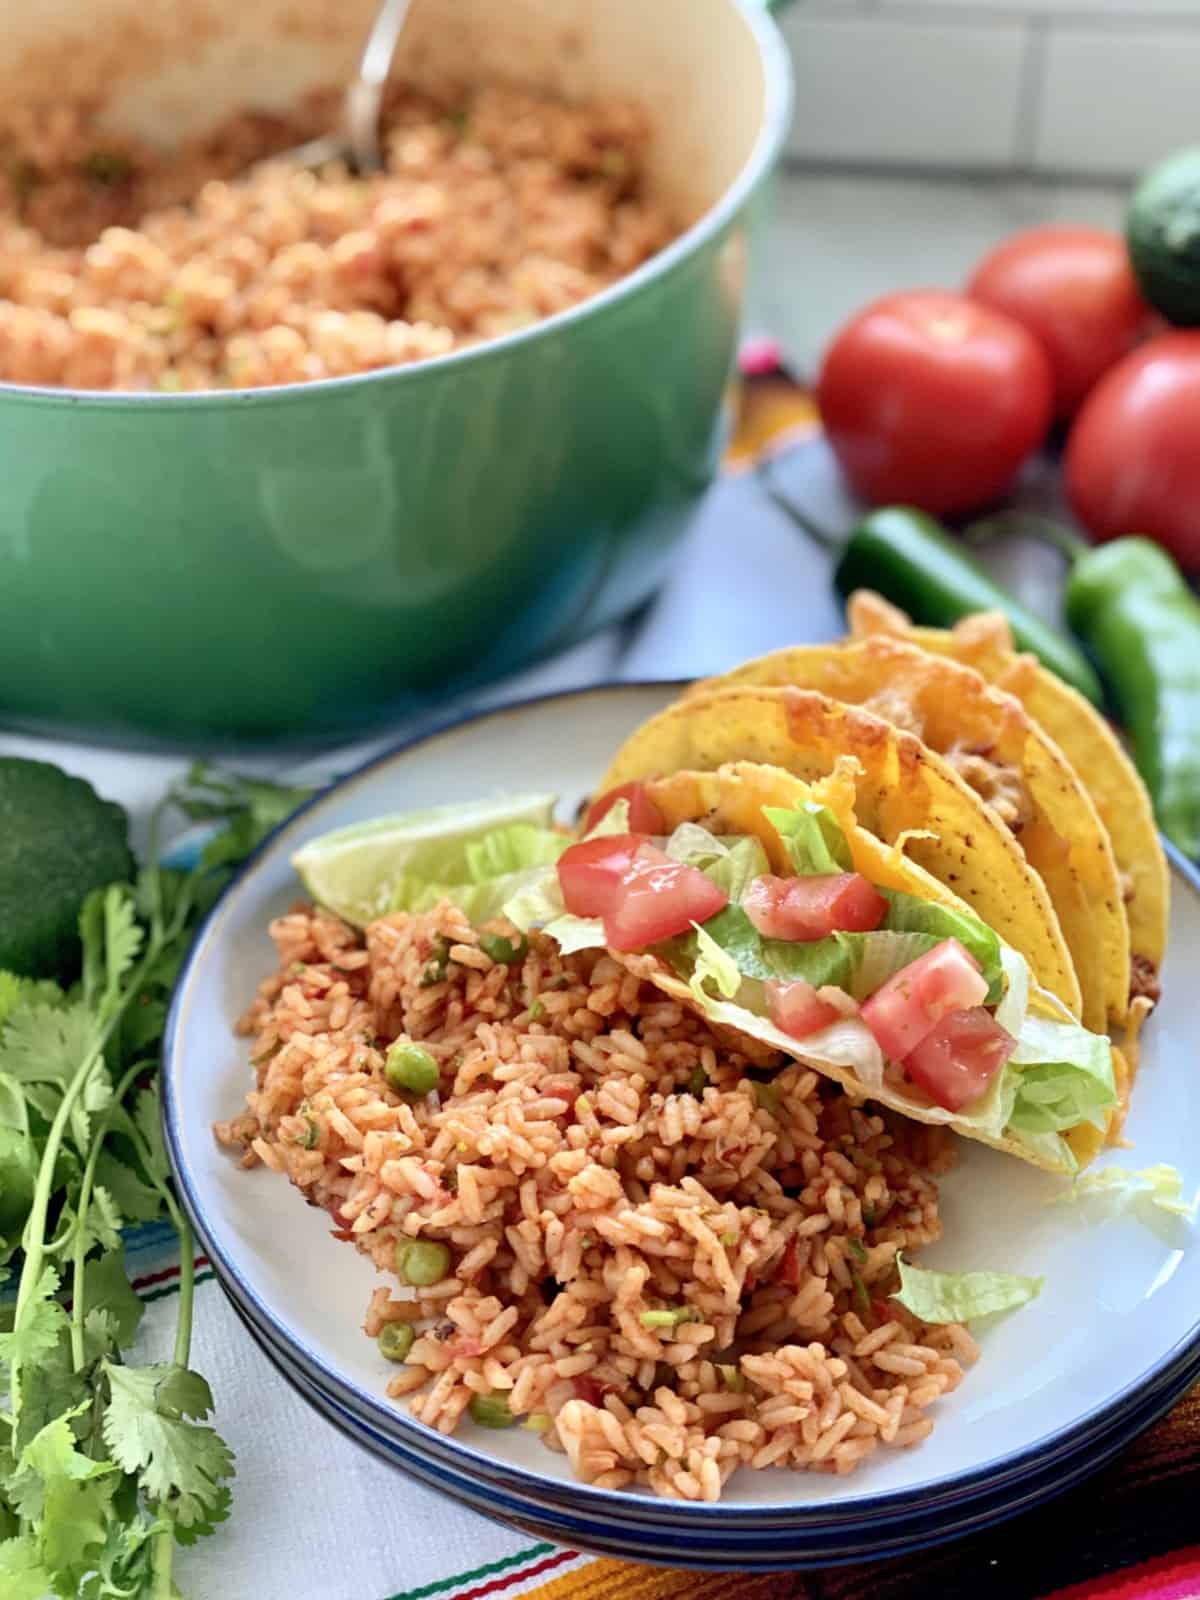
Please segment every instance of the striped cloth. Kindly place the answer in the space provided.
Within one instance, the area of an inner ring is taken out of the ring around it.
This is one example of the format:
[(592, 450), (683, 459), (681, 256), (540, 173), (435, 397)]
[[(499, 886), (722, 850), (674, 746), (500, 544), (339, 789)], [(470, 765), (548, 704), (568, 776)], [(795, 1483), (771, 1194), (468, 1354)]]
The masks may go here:
[[(220, 1426), (239, 1457), (233, 1516), (217, 1535), (180, 1554), (178, 1581), (191, 1600), (285, 1595), (294, 1600), (517, 1600), (809, 1600), (947, 1600), (1200, 1600), (1200, 1478), (1200, 1394), (1195, 1393), (1096, 1478), (1001, 1528), (914, 1557), (796, 1575), (698, 1574), (632, 1566), (533, 1541), (438, 1497), (360, 1450), (300, 1400), (245, 1334), (201, 1255), (197, 1260), (194, 1362), (212, 1381)], [(751, 348), (738, 401), (739, 426), (728, 460), (731, 480), (717, 493), (742, 496), (743, 513), (759, 493), (743, 469), (763, 455), (812, 437), (817, 424), (810, 398), (779, 369), (768, 345)], [(132, 1231), (126, 1244), (131, 1275), (148, 1311), (139, 1338), (144, 1359), (163, 1359), (169, 1349), (180, 1266), (170, 1230), (152, 1226)]]

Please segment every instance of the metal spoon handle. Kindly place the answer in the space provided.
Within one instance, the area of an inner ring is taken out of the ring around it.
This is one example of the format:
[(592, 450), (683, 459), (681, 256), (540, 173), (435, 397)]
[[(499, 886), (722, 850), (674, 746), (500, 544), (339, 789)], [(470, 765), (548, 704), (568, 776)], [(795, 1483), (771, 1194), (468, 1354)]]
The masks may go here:
[(345, 103), (346, 132), (358, 171), (378, 170), (384, 165), (379, 142), (380, 111), (383, 93), (395, 52), (412, 0), (382, 0), (363, 51), (356, 78), (347, 89)]

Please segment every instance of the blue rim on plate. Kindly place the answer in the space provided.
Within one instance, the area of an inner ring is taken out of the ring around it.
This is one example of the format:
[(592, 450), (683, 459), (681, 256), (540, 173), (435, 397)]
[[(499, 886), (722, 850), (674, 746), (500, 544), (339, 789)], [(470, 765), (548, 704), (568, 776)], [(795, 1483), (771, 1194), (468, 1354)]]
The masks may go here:
[(392, 1465), (480, 1513), (541, 1538), (605, 1555), (669, 1566), (722, 1570), (735, 1564), (758, 1571), (787, 1570), (849, 1564), (928, 1549), (989, 1528), (1082, 1483), (1113, 1460), (1134, 1438), (1165, 1415), (1193, 1382), (1194, 1373), (1184, 1377), (1095, 1442), (1063, 1460), (1053, 1459), (1012, 1487), (1010, 1494), (977, 1500), (961, 1509), (953, 1522), (943, 1521), (939, 1507), (912, 1508), (897, 1524), (904, 1532), (870, 1541), (802, 1548), (806, 1529), (795, 1526), (766, 1530), (720, 1524), (708, 1538), (703, 1529), (672, 1530), (669, 1526), (645, 1526), (645, 1546), (630, 1536), (628, 1525), (613, 1535), (610, 1524), (582, 1520), (578, 1510), (514, 1498), (503, 1484), (482, 1486), (477, 1478), (460, 1472), (441, 1470), (427, 1458), (382, 1433), (314, 1382), (296, 1376), (285, 1351), (276, 1346), (236, 1302), (234, 1307), (252, 1339), (272, 1366), (339, 1431)]
[[(673, 681), (615, 683), (538, 695), (483, 711), (446, 718), (360, 764), (317, 793), (263, 841), (205, 918), (183, 964), (167, 1021), (164, 1044), (163, 1098), (166, 1141), (180, 1196), (224, 1288), (240, 1314), (273, 1349), (286, 1348), (291, 1360), (281, 1368), (292, 1383), (327, 1412), (335, 1408), (346, 1427), (414, 1470), (413, 1458), (426, 1463), (421, 1475), (465, 1499), (468, 1487), (482, 1483), (515, 1507), (573, 1509), (577, 1523), (585, 1508), (619, 1525), (664, 1533), (668, 1526), (687, 1529), (686, 1540), (695, 1540), (703, 1529), (721, 1530), (721, 1538), (752, 1537), (760, 1549), (767, 1535), (785, 1530), (794, 1543), (801, 1528), (814, 1538), (836, 1543), (840, 1529), (883, 1530), (902, 1522), (913, 1531), (923, 1517), (978, 1505), (980, 1514), (998, 1496), (1053, 1476), (1037, 1496), (1041, 1499), (1100, 1462), (1157, 1417), (1200, 1373), (1200, 1321), (1152, 1364), (1097, 1405), (1025, 1446), (921, 1485), (917, 1507), (912, 1488), (867, 1492), (834, 1502), (772, 1507), (656, 1500), (643, 1494), (551, 1479), (478, 1449), (468, 1440), (442, 1436), (338, 1372), (300, 1338), (282, 1330), (265, 1301), (226, 1251), (190, 1183), (178, 1135), (179, 1110), (173, 1065), (180, 1048), (190, 977), (263, 855), (338, 796), (402, 756), (462, 728), (554, 703), (658, 688), (666, 695), (680, 685)], [(1200, 873), (1169, 844), (1165, 846), (1179, 881), (1200, 899)], [(1007, 1504), (985, 1520), (1011, 1514), (1025, 1501)], [(807, 1560), (839, 1560), (825, 1548)], [(881, 1547), (873, 1544), (842, 1560), (856, 1559)], [(686, 1548), (672, 1558), (685, 1560)]]

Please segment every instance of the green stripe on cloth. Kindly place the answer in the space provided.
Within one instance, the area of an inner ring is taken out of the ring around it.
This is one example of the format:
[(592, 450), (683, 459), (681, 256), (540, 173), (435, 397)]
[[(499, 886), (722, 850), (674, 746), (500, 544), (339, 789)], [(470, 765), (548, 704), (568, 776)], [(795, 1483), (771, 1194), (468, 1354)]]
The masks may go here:
[(415, 1589), (400, 1591), (388, 1597), (387, 1600), (426, 1600), (426, 1597), (445, 1593), (477, 1579), (491, 1576), (553, 1552), (555, 1547), (548, 1543), (539, 1543), (500, 1560)]

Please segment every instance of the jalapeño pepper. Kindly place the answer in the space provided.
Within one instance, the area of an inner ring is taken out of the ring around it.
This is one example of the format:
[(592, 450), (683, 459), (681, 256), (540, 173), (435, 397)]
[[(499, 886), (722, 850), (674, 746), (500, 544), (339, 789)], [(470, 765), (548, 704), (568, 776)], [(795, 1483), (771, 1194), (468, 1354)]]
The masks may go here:
[(1192, 859), (1200, 853), (1200, 601), (1186, 583), (1175, 563), (1160, 547), (1143, 538), (1127, 537), (1093, 548), (1080, 541), (1062, 542), (1073, 562), (1065, 593), (1065, 613), (1071, 626), (1091, 649), (1110, 687), (1115, 708), (1130, 737), (1135, 761), (1149, 791), (1161, 831)]
[[(844, 599), (858, 588), (872, 588), (908, 613), (917, 624), (945, 628), (978, 611), (998, 611), (1007, 616), (1017, 648), (1033, 653), (1050, 670), (1099, 706), (1103, 697), (1098, 677), (1080, 648), (999, 585), (954, 537), (931, 517), (913, 507), (885, 507), (867, 513), (840, 549), (834, 573), (835, 588)], [(768, 484), (773, 499), (814, 536), (833, 549), (832, 541), (808, 522), (798, 508)]]

